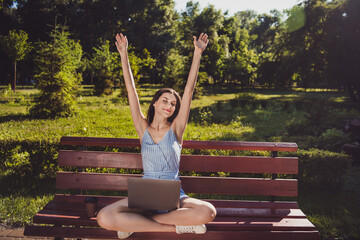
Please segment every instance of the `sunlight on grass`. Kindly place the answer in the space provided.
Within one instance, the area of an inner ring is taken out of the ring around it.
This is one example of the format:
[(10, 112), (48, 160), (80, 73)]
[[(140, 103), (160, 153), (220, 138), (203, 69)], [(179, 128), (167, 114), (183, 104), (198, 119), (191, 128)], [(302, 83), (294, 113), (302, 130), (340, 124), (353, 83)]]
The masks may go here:
[(42, 209), (44, 205), (54, 198), (52, 195), (41, 195), (34, 197), (15, 196), (0, 197), (0, 221), (5, 223), (14, 225), (18, 224), (22, 225), (23, 224), (32, 224), (32, 218), (38, 211)]

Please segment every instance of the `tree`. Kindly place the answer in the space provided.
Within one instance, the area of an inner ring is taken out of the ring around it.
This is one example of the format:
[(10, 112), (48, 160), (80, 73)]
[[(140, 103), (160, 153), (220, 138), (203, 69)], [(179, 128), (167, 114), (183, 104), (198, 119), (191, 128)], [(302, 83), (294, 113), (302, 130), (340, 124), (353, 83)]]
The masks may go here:
[(328, 63), (326, 71), (326, 79), (328, 80), (327, 84), (331, 86), (346, 90), (350, 98), (354, 102), (360, 102), (360, 83), (359, 79), (360, 71), (360, 48), (359, 44), (360, 40), (360, 2), (357, 0), (348, 0), (339, 5), (331, 11), (326, 29), (328, 36), (325, 41), (325, 43), (327, 50), (327, 59)]
[(12, 88), (15, 93), (16, 91), (16, 82), (17, 78), (16, 77), (17, 73), (16, 68), (17, 70), (17, 62), (23, 60), (27, 54), (31, 51), (32, 47), (27, 41), (28, 37), (27, 33), (21, 30), (17, 34), (16, 30), (11, 30), (7, 36), (0, 36), (0, 42), (3, 50), (8, 56), (13, 63), (14, 65), (14, 78), (12, 84)]
[(99, 46), (93, 48), (93, 53), (89, 62), (89, 68), (91, 72), (95, 77), (95, 94), (99, 96), (102, 95), (108, 95), (112, 94), (114, 85), (113, 76), (112, 77), (114, 65), (112, 59), (116, 56), (113, 56), (117, 53), (111, 53), (109, 47), (109, 41), (105, 41)]
[(52, 39), (51, 43), (43, 42), (38, 43), (36, 62), (36, 73), (34, 77), (38, 81), (37, 86), (41, 93), (35, 99), (35, 104), (30, 110), (30, 114), (36, 117), (46, 118), (67, 117), (73, 115), (75, 111), (75, 102), (77, 86), (82, 82), (81, 74), (77, 71), (82, 65), (81, 59), (82, 55), (82, 49), (80, 43), (69, 38), (69, 34), (64, 27), (56, 26), (50, 35)]

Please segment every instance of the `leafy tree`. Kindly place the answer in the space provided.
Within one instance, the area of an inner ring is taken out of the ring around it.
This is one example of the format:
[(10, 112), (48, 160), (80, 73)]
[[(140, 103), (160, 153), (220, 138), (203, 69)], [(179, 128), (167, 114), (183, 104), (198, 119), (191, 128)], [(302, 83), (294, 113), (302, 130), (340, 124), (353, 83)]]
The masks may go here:
[(258, 53), (267, 52), (271, 52), (271, 48), (275, 39), (276, 35), (280, 30), (282, 23), (281, 19), (282, 15), (278, 10), (271, 10), (271, 15), (267, 14), (262, 14), (257, 16), (256, 23), (251, 26), (253, 27), (249, 29), (249, 33), (251, 37), (250, 42), (251, 48), (255, 48)]
[(114, 82), (113, 75), (114, 61), (112, 59), (116, 57), (114, 52), (110, 52), (109, 45), (109, 41), (105, 41), (99, 46), (93, 48), (93, 53), (89, 62), (89, 67), (91, 72), (95, 77), (95, 94), (99, 96), (102, 95), (109, 95), (113, 93)]
[[(327, 37), (327, 33), (324, 28), (328, 20), (329, 12), (332, 6), (324, 0), (309, 0), (297, 5), (288, 11), (288, 19), (284, 28), (280, 30), (274, 41), (273, 47), (274, 55), (270, 61), (274, 62), (273, 66), (279, 67), (273, 70), (276, 81), (275, 86), (292, 87), (296, 82), (296, 85), (304, 88), (313, 87), (325, 87), (325, 74), (327, 62), (326, 57), (327, 48), (324, 45), (324, 41)], [(304, 16), (306, 16), (306, 20), (304, 23)]]
[(165, 65), (171, 49), (175, 47), (178, 39), (177, 34), (177, 28), (178, 24), (177, 20), (179, 17), (174, 8), (174, 1), (170, 0), (159, 0), (155, 1), (131, 1), (129, 8), (130, 16), (128, 17), (130, 20), (127, 25), (126, 30), (126, 34), (133, 46), (137, 57), (141, 54), (142, 49), (146, 49), (150, 52), (152, 57), (156, 60), (157, 63), (151, 74), (152, 81), (156, 83), (163, 83), (165, 79), (163, 78)]
[(73, 115), (75, 111), (75, 102), (77, 86), (81, 83), (82, 77), (77, 71), (82, 65), (81, 59), (82, 55), (82, 49), (79, 42), (69, 38), (69, 33), (62, 27), (57, 26), (50, 34), (52, 41), (50, 42), (39, 42), (38, 44), (36, 62), (36, 75), (33, 77), (38, 81), (37, 86), (40, 90), (40, 95), (35, 100), (35, 104), (30, 110), (30, 114), (36, 117), (47, 118), (65, 117)]
[(335, 6), (330, 13), (329, 19), (325, 29), (328, 32), (328, 36), (325, 40), (325, 44), (327, 51), (327, 55), (326, 84), (329, 86), (335, 87), (346, 90), (350, 98), (353, 102), (360, 102), (360, 83), (359, 79), (360, 71), (360, 48), (359, 44), (360, 40), (360, 2), (356, 0), (349, 0), (339, 3), (341, 4)]
[(164, 74), (165, 84), (167, 87), (171, 87), (177, 91), (178, 91), (181, 95), (184, 88), (185, 87), (187, 74), (186, 69), (186, 64), (187, 58), (184, 56), (180, 55), (177, 51), (173, 49), (170, 53), (166, 63), (165, 68)]
[(30, 52), (32, 48), (32, 46), (27, 42), (28, 38), (28, 37), (27, 33), (21, 30), (17, 34), (16, 30), (11, 30), (7, 36), (0, 36), (0, 42), (3, 50), (8, 56), (13, 63), (14, 67), (14, 79), (12, 83), (12, 88), (14, 92), (16, 92), (16, 88), (17, 62), (22, 60), (25, 58), (26, 54)]

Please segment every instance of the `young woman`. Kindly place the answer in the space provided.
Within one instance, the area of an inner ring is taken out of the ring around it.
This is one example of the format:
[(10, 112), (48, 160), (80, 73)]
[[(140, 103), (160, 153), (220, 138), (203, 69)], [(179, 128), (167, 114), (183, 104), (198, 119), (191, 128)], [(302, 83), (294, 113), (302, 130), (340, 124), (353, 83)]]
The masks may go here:
[[(177, 92), (169, 88), (160, 89), (154, 96), (149, 107), (147, 119), (141, 111), (139, 101), (129, 63), (127, 50), (128, 46), (128, 39), (122, 34), (116, 34), (116, 47), (121, 57), (121, 61), (126, 87), (128, 94), (132, 118), (141, 143), (141, 150), (144, 173), (144, 178), (174, 179), (178, 180), (179, 167), (181, 148), (183, 141), (183, 136), (189, 116), (190, 106), (194, 90), (199, 69), (201, 56), (209, 41), (207, 34), (201, 33), (198, 39), (193, 39), (195, 49), (192, 63), (183, 95), (182, 102)], [(181, 188), (180, 199), (180, 208), (170, 212), (159, 212), (147, 216), (145, 211), (137, 209), (132, 209), (128, 208), (128, 200), (124, 199), (103, 208), (97, 215), (97, 220), (100, 226), (106, 229), (118, 231), (118, 237), (122, 239), (126, 238), (134, 232), (161, 232), (192, 233), (201, 234), (206, 232), (205, 224), (214, 220), (216, 213), (214, 206), (207, 202), (188, 197)]]

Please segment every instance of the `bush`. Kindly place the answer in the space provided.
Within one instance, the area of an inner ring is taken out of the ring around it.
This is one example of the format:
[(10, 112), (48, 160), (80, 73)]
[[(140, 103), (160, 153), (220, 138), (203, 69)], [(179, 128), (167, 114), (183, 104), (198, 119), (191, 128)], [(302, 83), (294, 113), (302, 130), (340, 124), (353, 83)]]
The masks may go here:
[(30, 109), (30, 114), (35, 117), (42, 118), (48, 118), (67, 117), (73, 115), (75, 112), (75, 102), (77, 87), (82, 81), (82, 77), (77, 71), (81, 66), (82, 49), (80, 43), (68, 38), (70, 34), (63, 29), (59, 31), (57, 26), (51, 34), (52, 43), (42, 42), (38, 44), (38, 48), (36, 60), (36, 73), (35, 78), (38, 82), (37, 86), (40, 90), (40, 94), (35, 100), (36, 104)]
[(0, 163), (1, 169), (5, 174), (10, 175), (14, 175), (18, 176), (21, 181), (25, 176), (34, 178), (38, 178), (42, 175), (53, 176), (58, 169), (57, 165), (57, 161), (58, 149), (59, 143), (48, 140), (25, 140), (21, 141), (13, 140), (0, 140)]
[(322, 134), (318, 139), (317, 147), (323, 149), (324, 149), (332, 151), (339, 151), (341, 148), (345, 143), (350, 141), (350, 136), (346, 134), (342, 131), (335, 128), (333, 129), (328, 129), (324, 132)]
[[(247, 105), (256, 103), (257, 99), (257, 98), (256, 94), (252, 93), (243, 92), (243, 93), (238, 94), (234, 100), (236, 100), (242, 107), (246, 107)], [(234, 107), (236, 107), (235, 105)]]
[(93, 48), (93, 52), (91, 58), (88, 62), (88, 67), (90, 71), (94, 74), (95, 78), (95, 90), (94, 94), (98, 96), (105, 95), (111, 95), (113, 92), (114, 83), (113, 81), (114, 77), (113, 74), (114, 70), (115, 62), (120, 59), (115, 60), (118, 56), (118, 54), (114, 52), (110, 52), (110, 48), (109, 41), (105, 41), (100, 45)]
[(352, 161), (351, 157), (343, 153), (337, 153), (324, 150), (316, 149), (312, 149), (308, 150), (299, 150), (294, 153), (283, 153), (280, 155), (286, 156), (299, 157), (299, 183), (300, 187), (313, 188), (318, 189), (325, 188), (335, 190), (342, 186), (346, 174), (350, 168)]
[(291, 119), (288, 123), (287, 121), (285, 128), (289, 136), (297, 136), (307, 134), (311, 134), (311, 128), (307, 123), (306, 121), (300, 121), (293, 119)]

